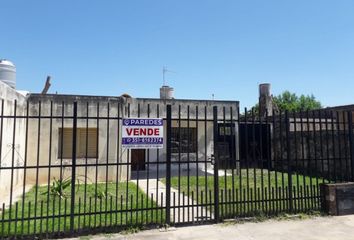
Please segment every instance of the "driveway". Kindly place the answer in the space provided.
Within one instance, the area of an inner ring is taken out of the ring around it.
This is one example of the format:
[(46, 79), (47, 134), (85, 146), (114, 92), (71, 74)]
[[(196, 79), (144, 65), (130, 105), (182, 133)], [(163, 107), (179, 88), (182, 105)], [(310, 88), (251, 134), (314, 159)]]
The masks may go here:
[(109, 240), (113, 239), (126, 240), (212, 240), (263, 240), (317, 240), (321, 239), (336, 240), (354, 240), (354, 215), (349, 216), (329, 217), (319, 217), (303, 220), (281, 220), (283, 221), (270, 220), (258, 223), (227, 223), (212, 225), (208, 225), (184, 227), (168, 230), (170, 231), (154, 230), (142, 231), (138, 233), (125, 235), (117, 234), (92, 236), (80, 239)]

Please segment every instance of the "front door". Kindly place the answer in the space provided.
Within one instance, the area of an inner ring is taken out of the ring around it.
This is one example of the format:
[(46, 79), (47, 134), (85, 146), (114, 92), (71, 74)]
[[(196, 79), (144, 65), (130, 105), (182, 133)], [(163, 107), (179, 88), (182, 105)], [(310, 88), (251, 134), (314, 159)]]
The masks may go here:
[(240, 158), (241, 168), (269, 168), (270, 164), (267, 159), (269, 159), (270, 154), (271, 150), (270, 129), (270, 125), (263, 123), (254, 123), (240, 123), (239, 127), (240, 145)]
[(229, 123), (219, 123), (218, 126), (218, 146), (217, 144), (218, 149), (219, 165), (219, 169), (233, 169), (236, 167), (235, 140), (235, 132), (234, 125)]
[(131, 170), (134, 171), (138, 171), (145, 170), (145, 149), (132, 149), (131, 152)]

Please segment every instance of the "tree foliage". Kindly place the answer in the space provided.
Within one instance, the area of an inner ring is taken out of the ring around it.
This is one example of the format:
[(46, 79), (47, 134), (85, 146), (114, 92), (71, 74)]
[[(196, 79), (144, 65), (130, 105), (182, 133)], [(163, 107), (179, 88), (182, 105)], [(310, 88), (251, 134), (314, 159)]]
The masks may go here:
[[(283, 93), (278, 95), (279, 96), (273, 96), (274, 109), (276, 113), (288, 111), (291, 112), (295, 111), (296, 112), (309, 110), (313, 110), (322, 108), (322, 104), (317, 100), (313, 94), (309, 95), (305, 95), (303, 94), (299, 96), (294, 93), (292, 93), (289, 91), (284, 91)], [(253, 108), (249, 109), (247, 113), (249, 116), (252, 115), (258, 116), (259, 110), (259, 104), (257, 103)]]
[(313, 94), (309, 95), (303, 95), (298, 96), (294, 93), (292, 93), (288, 91), (284, 91), (283, 93), (275, 97), (273, 97), (273, 100), (276, 105), (280, 111), (302, 111), (318, 109), (322, 108), (322, 104), (317, 100)]

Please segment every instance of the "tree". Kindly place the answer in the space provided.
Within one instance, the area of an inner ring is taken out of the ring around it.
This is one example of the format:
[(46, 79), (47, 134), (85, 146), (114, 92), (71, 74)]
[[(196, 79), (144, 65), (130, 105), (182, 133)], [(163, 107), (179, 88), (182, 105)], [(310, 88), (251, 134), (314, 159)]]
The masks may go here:
[[(317, 100), (313, 94), (309, 95), (303, 95), (298, 96), (294, 93), (289, 92), (291, 91), (284, 91), (283, 93), (277, 96), (272, 97), (274, 105), (273, 108), (274, 109), (276, 113), (288, 111), (290, 112), (294, 111), (296, 112), (300, 111), (313, 110), (322, 108), (322, 104)], [(259, 110), (259, 103), (255, 104), (253, 108), (252, 108), (248, 110), (247, 114), (250, 116), (252, 115), (252, 109), (253, 109), (253, 112), (254, 116), (258, 116)]]
[(303, 95), (298, 96), (294, 93), (292, 93), (288, 91), (284, 91), (283, 93), (275, 97), (273, 97), (273, 100), (276, 105), (280, 111), (302, 111), (318, 109), (322, 108), (322, 104), (317, 100), (313, 94), (309, 95)]

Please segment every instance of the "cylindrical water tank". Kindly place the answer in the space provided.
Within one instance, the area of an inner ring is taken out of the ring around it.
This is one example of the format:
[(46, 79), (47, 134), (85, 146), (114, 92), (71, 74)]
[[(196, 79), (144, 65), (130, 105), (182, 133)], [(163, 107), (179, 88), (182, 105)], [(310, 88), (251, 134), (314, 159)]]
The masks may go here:
[(263, 83), (259, 85), (259, 94), (260, 98), (262, 96), (270, 96), (270, 91), (271, 85), (268, 83)]
[(160, 89), (160, 99), (173, 99), (173, 97), (174, 89), (172, 87), (166, 86), (162, 86)]
[(10, 87), (15, 88), (16, 86), (16, 69), (15, 65), (11, 62), (7, 60), (1, 60), (0, 58), (0, 81), (1, 81), (9, 85)]

